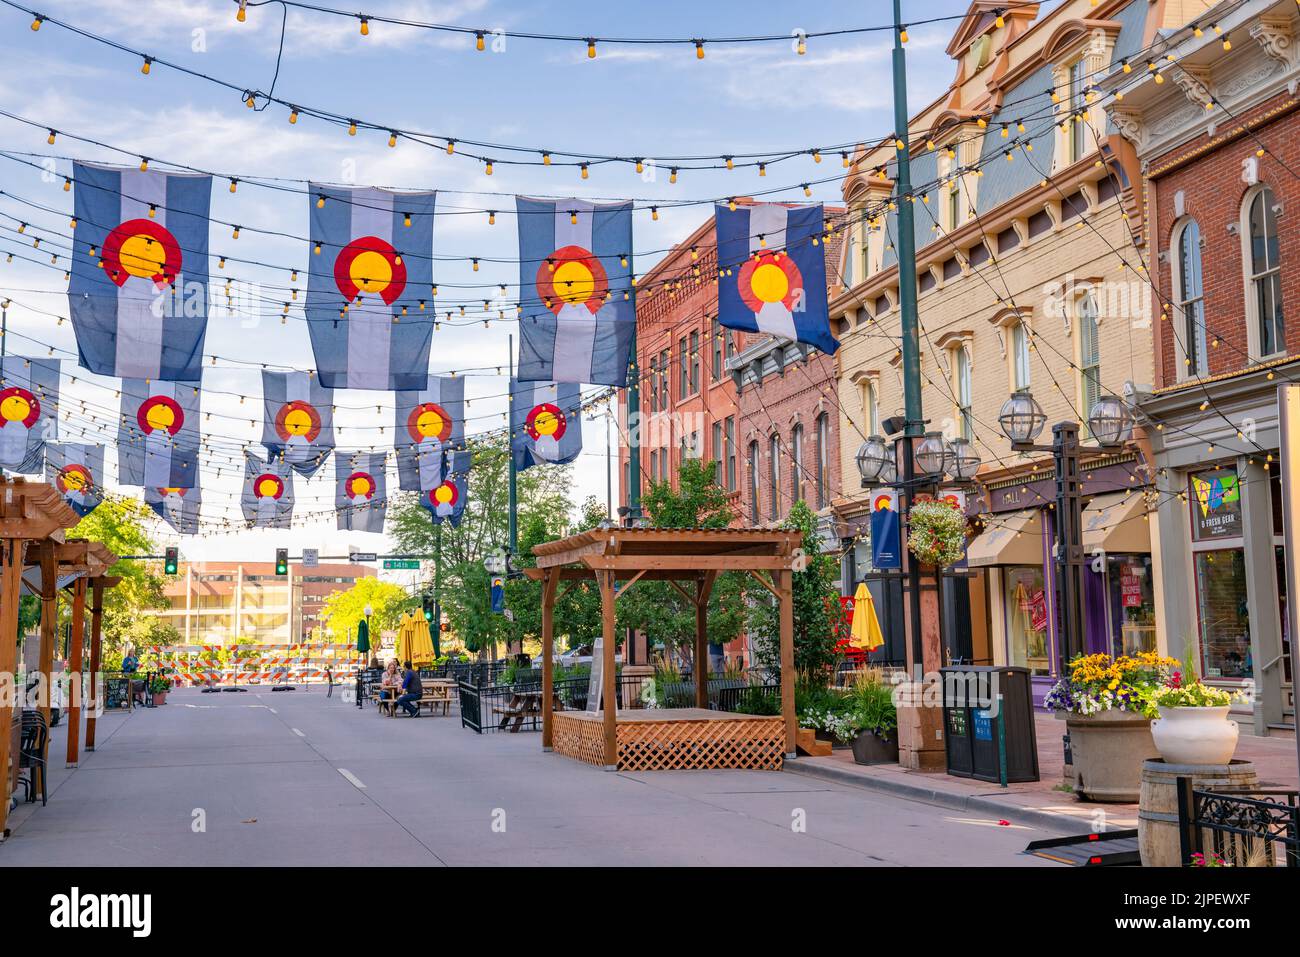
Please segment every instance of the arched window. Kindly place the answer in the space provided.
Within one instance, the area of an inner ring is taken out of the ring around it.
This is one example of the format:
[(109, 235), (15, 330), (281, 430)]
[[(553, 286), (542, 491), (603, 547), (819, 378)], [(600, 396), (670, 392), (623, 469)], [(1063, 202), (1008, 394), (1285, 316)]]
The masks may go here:
[(879, 408), (876, 384), (871, 378), (865, 378), (862, 382), (864, 420), (868, 436), (879, 434), (880, 430)]
[(770, 466), (769, 477), (771, 496), (769, 510), (769, 518), (774, 521), (779, 519), (781, 511), (781, 469), (780, 436), (774, 432), (769, 439)]
[(757, 527), (760, 519), (759, 510), (759, 485), (760, 453), (758, 441), (752, 441), (749, 446), (748, 452), (749, 478), (750, 514), (751, 525)]
[(1254, 318), (1253, 344), (1256, 357), (1264, 358), (1285, 350), (1280, 272), (1280, 251), (1274, 195), (1269, 187), (1261, 187), (1249, 200), (1247, 219), (1248, 256), (1247, 261), (1248, 297), (1247, 314)]
[(829, 478), (828, 474), (829, 454), (829, 413), (821, 413), (816, 420), (817, 454), (817, 490), (816, 503), (818, 509), (825, 508), (828, 503), (828, 486)]
[(958, 403), (958, 412), (960, 437), (973, 441), (972, 385), (970, 355), (965, 345), (960, 345), (954, 350), (955, 386)]
[(1098, 322), (1099, 314), (1095, 297), (1089, 289), (1078, 298), (1076, 305), (1076, 322), (1079, 338), (1080, 414), (1086, 418), (1101, 396), (1100, 363), (1100, 346)]
[(1029, 389), (1031, 385), (1030, 358), (1030, 339), (1028, 327), (1023, 320), (1014, 323), (1011, 330), (1011, 336), (1012, 344), (1011, 357), (1013, 364), (1013, 385), (1015, 390)]
[(791, 445), (792, 451), (792, 497), (793, 501), (805, 500), (804, 475), (804, 463), (803, 446), (804, 430), (800, 423), (793, 428)]
[(1178, 330), (1185, 361), (1185, 376), (1198, 377), (1208, 373), (1207, 341), (1203, 296), (1203, 278), (1200, 235), (1197, 220), (1188, 218), (1178, 233), (1176, 245), (1178, 274), (1175, 279), (1175, 292), (1179, 315)]

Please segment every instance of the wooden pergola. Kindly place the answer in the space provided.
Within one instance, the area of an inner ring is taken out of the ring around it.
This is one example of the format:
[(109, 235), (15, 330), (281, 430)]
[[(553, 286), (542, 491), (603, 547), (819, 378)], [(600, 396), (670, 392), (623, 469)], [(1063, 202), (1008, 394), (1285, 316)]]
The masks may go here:
[[(78, 684), (84, 661), (85, 608), (88, 589), (92, 595), (90, 657), (91, 675), (86, 747), (93, 750), (96, 683), (93, 678), (100, 668), (103, 589), (117, 585), (118, 579), (105, 573), (117, 559), (102, 543), (66, 539), (66, 530), (76, 525), (80, 518), (52, 485), (16, 479), (0, 479), (0, 676), (11, 685), (0, 697), (0, 778), (6, 782), (0, 800), (0, 834), (5, 836), (10, 796), (17, 785), (18, 766), (11, 729), (14, 707), (20, 707), (24, 689), (17, 687), (17, 641), (20, 599), (25, 586), (42, 600), (38, 669), (46, 689), (50, 688), (57, 631), (57, 600), (60, 579), (72, 593), (72, 633), (68, 665)], [(68, 703), (68, 764), (75, 766), (80, 748), (80, 725), (82, 710), (79, 686)], [(50, 705), (48, 689), (40, 708), (49, 724)]]
[(563, 582), (566, 591), (581, 582), (594, 580), (601, 594), (603, 699), (602, 708), (604, 766), (618, 766), (618, 695), (615, 659), (615, 602), (639, 581), (665, 581), (696, 609), (694, 668), (697, 710), (708, 707), (707, 614), (709, 597), (718, 574), (725, 571), (746, 572), (776, 597), (780, 607), (781, 694), (785, 754), (795, 753), (796, 722), (794, 697), (793, 624), (791, 577), (803, 539), (798, 531), (730, 529), (651, 529), (618, 527), (592, 530), (533, 547), (537, 567), (524, 570), (529, 577), (542, 582), (542, 688), (543, 746), (551, 749), (554, 738), (553, 690), (554, 608)]

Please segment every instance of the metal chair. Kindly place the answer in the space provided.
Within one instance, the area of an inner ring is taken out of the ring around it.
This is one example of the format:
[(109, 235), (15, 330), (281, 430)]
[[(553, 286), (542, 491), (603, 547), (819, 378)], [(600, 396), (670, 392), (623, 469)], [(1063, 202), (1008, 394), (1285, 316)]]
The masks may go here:
[(22, 716), (19, 756), (19, 769), (29, 769), (29, 777), (19, 779), (23, 786), (25, 801), (35, 803), (36, 783), (39, 774), (41, 801), (43, 807), (47, 804), (46, 783), (46, 749), (48, 738), (48, 729), (43, 715), (40, 711), (24, 710)]

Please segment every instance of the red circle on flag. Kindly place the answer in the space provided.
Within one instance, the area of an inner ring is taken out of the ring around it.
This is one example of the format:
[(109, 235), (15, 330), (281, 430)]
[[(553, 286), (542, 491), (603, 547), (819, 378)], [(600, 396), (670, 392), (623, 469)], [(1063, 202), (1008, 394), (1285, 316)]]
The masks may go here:
[(551, 437), (558, 441), (565, 433), (567, 429), (567, 421), (562, 411), (556, 406), (550, 403), (541, 403), (533, 408), (528, 414), (525, 425), (527, 433), (534, 441), (542, 437)]
[(440, 442), (445, 442), (449, 439), (452, 428), (452, 416), (438, 403), (427, 402), (416, 405), (408, 415), (407, 428), (412, 440), (418, 444), (426, 439), (435, 438)]
[(597, 313), (608, 293), (608, 278), (602, 263), (588, 250), (578, 245), (569, 245), (556, 250), (538, 268), (536, 279), (537, 291), (552, 312), (557, 313), (567, 303), (583, 305), (593, 314)]
[(456, 485), (450, 481), (446, 481), (428, 492), (428, 499), (432, 507), (436, 508), (440, 506), (455, 506), (459, 498), (459, 491)]
[(123, 286), (130, 275), (148, 279), (160, 287), (175, 280), (182, 268), (182, 254), (178, 243), (170, 231), (154, 220), (139, 218), (122, 222), (109, 233), (104, 242), (101, 254), (101, 263), (112, 281), (119, 287)]
[(334, 273), (337, 287), (349, 302), (354, 301), (359, 294), (377, 294), (390, 306), (401, 294), (405, 287), (407, 276), (405, 266), (400, 255), (391, 244), (375, 236), (366, 236), (355, 239), (341, 250), (335, 260)]
[(262, 473), (255, 478), (252, 484), (252, 491), (256, 498), (270, 497), (278, 500), (284, 492), (284, 482), (280, 477), (272, 473)]
[(283, 405), (276, 414), (274, 425), (276, 432), (282, 440), (287, 441), (294, 437), (301, 437), (313, 443), (319, 435), (322, 427), (321, 418), (314, 406), (307, 402), (295, 399)]
[(356, 471), (347, 477), (344, 484), (344, 490), (347, 497), (354, 499), (358, 497), (372, 498), (376, 489), (376, 483), (374, 478), (370, 473), (363, 471)]
[(767, 304), (779, 302), (788, 310), (793, 309), (796, 296), (802, 292), (803, 282), (801, 272), (790, 256), (779, 251), (763, 253), (747, 260), (740, 270), (737, 281), (739, 294), (747, 306), (757, 315)]
[(150, 434), (162, 428), (174, 436), (184, 424), (184, 414), (178, 403), (170, 397), (159, 395), (154, 395), (143, 401), (137, 411), (137, 422), (146, 435)]
[(12, 386), (0, 391), (0, 424), (11, 422), (20, 422), (29, 429), (36, 423), (40, 414), (40, 402), (29, 390), (16, 386)]
[(75, 463), (64, 466), (57, 474), (55, 481), (57, 489), (63, 494), (86, 492), (94, 483), (92, 473), (83, 464)]

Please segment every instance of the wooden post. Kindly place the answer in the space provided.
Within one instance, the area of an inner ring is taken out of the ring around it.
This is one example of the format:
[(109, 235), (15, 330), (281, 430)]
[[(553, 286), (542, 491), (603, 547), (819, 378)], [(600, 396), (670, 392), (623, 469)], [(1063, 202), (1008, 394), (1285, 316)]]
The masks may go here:
[(785, 722), (786, 754), (791, 757), (795, 754), (797, 727), (794, 694), (794, 680), (792, 573), (789, 569), (781, 569), (773, 573), (779, 597), (780, 615), (781, 700), (783, 717)]
[(80, 723), (82, 714), (81, 699), (82, 690), (83, 652), (87, 579), (83, 576), (76, 579), (73, 586), (73, 599), (71, 619), (71, 634), (68, 657), (68, 670), (70, 678), (68, 708), (67, 752), (66, 767), (77, 767), (80, 745)]
[[(57, 638), (57, 613), (58, 607), (57, 584), (57, 564), (54, 541), (47, 541), (43, 544), (40, 558), (42, 603), (40, 626), (39, 672), (44, 688), (39, 708), (49, 729), (50, 725), (52, 702), (52, 679), (54, 648)], [(48, 757), (48, 734), (46, 744), (46, 757)], [(42, 691), (38, 685), (38, 695)]]
[(104, 583), (98, 577), (93, 583), (91, 612), (90, 665), (90, 681), (89, 704), (86, 722), (86, 751), (95, 751), (96, 712), (100, 706), (99, 697), (99, 685), (101, 664), (101, 644)]
[(554, 621), (554, 607), (557, 587), (560, 577), (558, 571), (549, 569), (543, 572), (542, 615), (542, 744), (545, 751), (551, 750), (553, 737), (553, 705), (554, 683), (553, 675)]
[(708, 709), (708, 691), (707, 610), (712, 587), (717, 575), (716, 571), (708, 571), (697, 581), (695, 654), (696, 664), (696, 708)]
[[(0, 780), (5, 781), (0, 798), (0, 838), (8, 835), (7, 822), (10, 796), (14, 788), (18, 760), (16, 754), (11, 754), (12, 735), (11, 730), (14, 709), (21, 691), (17, 685), (17, 637), (25, 542), (21, 539), (6, 538), (0, 541)], [(15, 764), (12, 772), (9, 766), (11, 756)]]
[(607, 770), (616, 770), (618, 761), (617, 752), (617, 680), (615, 660), (615, 596), (614, 592), (615, 572), (611, 571), (598, 571), (602, 607), (603, 661), (602, 675), (603, 693), (603, 719), (605, 754), (605, 766)]

